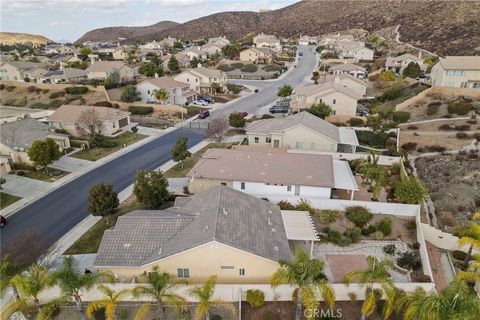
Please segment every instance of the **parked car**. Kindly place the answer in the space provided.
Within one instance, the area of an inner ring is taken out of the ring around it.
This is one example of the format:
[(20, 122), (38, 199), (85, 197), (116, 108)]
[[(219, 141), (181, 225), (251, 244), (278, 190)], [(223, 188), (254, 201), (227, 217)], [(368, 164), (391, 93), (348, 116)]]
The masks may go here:
[(270, 113), (287, 113), (288, 111), (288, 107), (284, 106), (281, 106), (275, 105), (269, 108), (269, 110)]
[(244, 118), (249, 114), (246, 112), (238, 112), (241, 117)]
[(201, 106), (207, 106), (208, 104), (209, 103), (203, 100), (197, 100), (193, 102), (193, 104)]
[(369, 110), (366, 108), (362, 108), (358, 110), (358, 115), (363, 116), (368, 116), (369, 114)]
[(0, 228), (5, 226), (6, 222), (6, 218), (2, 215), (0, 215)]
[(208, 103), (213, 104), (215, 101), (213, 97), (207, 96), (202, 96), (197, 98), (199, 99), (197, 100), (202, 100)]
[(198, 115), (198, 119), (204, 119), (210, 116), (210, 112), (207, 110), (205, 110), (201, 112)]

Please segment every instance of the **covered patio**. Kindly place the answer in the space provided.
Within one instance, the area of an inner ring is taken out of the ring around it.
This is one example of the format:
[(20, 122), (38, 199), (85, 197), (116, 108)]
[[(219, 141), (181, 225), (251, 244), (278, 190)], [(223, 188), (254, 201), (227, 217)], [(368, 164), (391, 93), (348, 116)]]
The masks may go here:
[(313, 254), (314, 244), (315, 241), (320, 241), (319, 236), (309, 212), (305, 211), (283, 210), (281, 212), (288, 240), (297, 241), (302, 241), (306, 243), (310, 242), (310, 256), (312, 257)]

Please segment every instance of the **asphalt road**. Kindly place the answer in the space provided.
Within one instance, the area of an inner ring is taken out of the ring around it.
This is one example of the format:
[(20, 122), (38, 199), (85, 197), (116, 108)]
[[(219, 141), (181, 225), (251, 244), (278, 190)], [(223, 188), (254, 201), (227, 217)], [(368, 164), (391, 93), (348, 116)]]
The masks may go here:
[(2, 254), (12, 239), (33, 231), (41, 241), (40, 246), (44, 252), (53, 244), (87, 216), (87, 195), (91, 187), (100, 182), (105, 182), (113, 184), (115, 191), (119, 192), (127, 187), (132, 183), (137, 170), (142, 169), (155, 169), (171, 159), (171, 150), (178, 136), (187, 136), (190, 147), (203, 140), (203, 131), (191, 129), (181, 128), (156, 139), (129, 152), (71, 181), (59, 188), (27, 206), (8, 218), (8, 224), (0, 230), (0, 238)]
[[(156, 139), (113, 160), (73, 180), (22, 209), (10, 217), (6, 226), (0, 230), (1, 255), (8, 246), (11, 240), (32, 231), (38, 234), (41, 241), (40, 246), (44, 253), (53, 244), (87, 216), (87, 195), (91, 187), (100, 182), (105, 182), (113, 184), (115, 190), (119, 192), (129, 186), (133, 181), (136, 171), (140, 169), (155, 169), (171, 159), (171, 150), (178, 136), (188, 136), (190, 146), (194, 145), (203, 140), (202, 131), (193, 129), (182, 128)], [(316, 58), (312, 47), (299, 46), (299, 50), (303, 50), (303, 55), (296, 64), (296, 68), (289, 72), (285, 78), (271, 81), (245, 81), (237, 80), (233, 82), (259, 88), (259, 92), (229, 104), (220, 109), (212, 111), (211, 117), (202, 121), (208, 121), (217, 116), (225, 116), (234, 111), (255, 113), (263, 107), (277, 100), (276, 92), (279, 86), (285, 83), (295, 86), (300, 83), (308, 81), (315, 66)]]

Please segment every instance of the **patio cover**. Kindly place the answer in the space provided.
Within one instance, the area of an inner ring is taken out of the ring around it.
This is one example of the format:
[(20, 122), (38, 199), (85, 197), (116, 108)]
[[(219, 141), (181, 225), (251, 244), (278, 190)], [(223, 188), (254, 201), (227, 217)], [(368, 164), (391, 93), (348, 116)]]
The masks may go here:
[(309, 213), (305, 211), (282, 210), (281, 212), (287, 236), (288, 240), (314, 241), (318, 241), (320, 240), (316, 229)]
[(334, 180), (335, 188), (339, 189), (352, 190), (359, 191), (358, 186), (354, 176), (347, 161), (339, 160), (333, 160), (334, 176)]

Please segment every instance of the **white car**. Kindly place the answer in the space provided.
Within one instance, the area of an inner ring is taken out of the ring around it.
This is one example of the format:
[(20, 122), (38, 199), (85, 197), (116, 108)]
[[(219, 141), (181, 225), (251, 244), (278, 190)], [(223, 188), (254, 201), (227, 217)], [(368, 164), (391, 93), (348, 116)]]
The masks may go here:
[(208, 102), (201, 100), (197, 100), (193, 102), (193, 104), (201, 106), (208, 106)]

